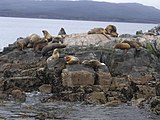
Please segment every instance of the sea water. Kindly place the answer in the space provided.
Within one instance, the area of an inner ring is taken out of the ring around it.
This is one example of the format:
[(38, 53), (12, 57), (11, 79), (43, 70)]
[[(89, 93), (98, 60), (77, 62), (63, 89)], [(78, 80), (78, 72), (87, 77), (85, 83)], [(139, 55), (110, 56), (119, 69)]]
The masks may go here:
[(116, 26), (119, 34), (135, 34), (137, 30), (142, 30), (145, 32), (149, 29), (150, 29), (157, 25), (155, 24), (151, 24), (133, 23), (129, 23), (113, 22), (109, 22), (91, 21), (87, 21), (69, 20), (49, 19), (42, 19), (24, 18), (4, 17), (0, 17), (0, 48), (2, 51), (3, 47), (5, 47), (14, 42), (15, 42), (18, 37), (25, 37), (33, 33), (35, 33), (43, 37), (42, 30), (46, 30), (55, 37), (58, 33), (61, 27), (63, 27), (65, 30), (67, 34), (82, 33), (84, 33), (88, 31), (93, 28), (97, 27), (101, 27), (105, 28), (107, 25), (111, 24)]

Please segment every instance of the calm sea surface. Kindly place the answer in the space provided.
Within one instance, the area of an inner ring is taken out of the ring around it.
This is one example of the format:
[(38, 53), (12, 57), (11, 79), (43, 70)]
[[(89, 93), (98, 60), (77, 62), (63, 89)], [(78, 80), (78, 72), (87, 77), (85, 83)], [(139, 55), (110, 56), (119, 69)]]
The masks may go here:
[(110, 24), (112, 24), (116, 26), (119, 34), (126, 34), (124, 33), (132, 34), (136, 34), (134, 33), (138, 30), (148, 31), (147, 30), (152, 28), (153, 27), (157, 25), (155, 24), (151, 24), (133, 23), (129, 23), (111, 22), (106, 22), (88, 21), (83, 21), (69, 20), (65, 20), (47, 19), (40, 19), (24, 18), (20, 18), (4, 17), (0, 17), (0, 49), (1, 49), (9, 44), (14, 42), (18, 37), (25, 37), (32, 33), (35, 33), (41, 36), (42, 36), (42, 30), (47, 30), (53, 35), (57, 35), (61, 27), (65, 28), (67, 34), (78, 33), (82, 33), (86, 32), (92, 28), (97, 27), (105, 27)]

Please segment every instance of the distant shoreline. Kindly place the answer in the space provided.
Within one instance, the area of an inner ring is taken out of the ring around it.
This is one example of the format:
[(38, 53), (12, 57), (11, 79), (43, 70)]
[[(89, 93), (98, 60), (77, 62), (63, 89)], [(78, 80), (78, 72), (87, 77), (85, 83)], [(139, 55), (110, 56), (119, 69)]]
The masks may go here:
[(151, 6), (146, 6), (141, 4), (135, 3), (120, 3), (122, 4), (106, 2), (86, 1), (75, 1), (77, 2), (71, 1), (54, 1), (48, 0), (50, 1), (42, 0), (43, 1), (32, 0), (28, 1), (24, 0), (7, 0), (3, 1), (1, 0), (0, 3), (0, 16), (5, 17), (14, 17), (31, 18), (52, 19), (70, 20), (93, 21), (115, 22), (138, 23), (145, 23), (150, 24), (148, 23), (156, 24), (160, 24), (160, 10), (155, 8)]
[(155, 22), (138, 22), (124, 21), (111, 21), (97, 20), (92, 20), (78, 19), (67, 19), (63, 18), (65, 19), (54, 18), (50, 18), (36, 17), (29, 17), (25, 16), (27, 17), (15, 16), (0, 16), (0, 17), (13, 18), (24, 18), (28, 19), (26, 18), (31, 19), (46, 19), (53, 20), (51, 19), (60, 20), (66, 20), (79, 21), (86, 21), (90, 22), (88, 21), (101, 22), (113, 22), (117, 23), (115, 22), (122, 23), (134, 23), (147, 24), (160, 24), (160, 23), (155, 23), (157, 22), (153, 23)]

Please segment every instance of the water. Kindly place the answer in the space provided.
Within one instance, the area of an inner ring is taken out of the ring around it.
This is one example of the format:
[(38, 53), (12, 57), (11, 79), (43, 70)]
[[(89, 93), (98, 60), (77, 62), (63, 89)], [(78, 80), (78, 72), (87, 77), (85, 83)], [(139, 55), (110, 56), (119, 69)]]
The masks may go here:
[(31, 92), (33, 93), (27, 93), (27, 99), (25, 103), (18, 103), (11, 101), (13, 102), (4, 102), (0, 104), (0, 120), (6, 120), (4, 119), (11, 120), (35, 120), (35, 118), (40, 118), (43, 120), (45, 119), (42, 119), (43, 115), (46, 119), (44, 120), (52, 120), (53, 117), (58, 119), (67, 120), (159, 120), (160, 116), (151, 113), (133, 106), (129, 106), (124, 104), (116, 107), (108, 107), (104, 105), (84, 105), (83, 103), (79, 102), (75, 103), (67, 102), (51, 102), (43, 103), (39, 100), (44, 97), (51, 96), (49, 95), (36, 92)]
[(46, 19), (40, 19), (24, 18), (20, 18), (4, 17), (0, 17), (0, 49), (1, 49), (9, 44), (14, 42), (18, 37), (25, 37), (32, 33), (35, 33), (41, 36), (42, 36), (42, 30), (47, 30), (53, 35), (57, 35), (61, 27), (65, 28), (67, 34), (78, 33), (83, 33), (88, 31), (92, 28), (97, 27), (105, 27), (110, 24), (112, 24), (116, 26), (119, 34), (136, 34), (134, 33), (138, 30), (148, 31), (147, 30), (152, 28), (157, 25), (155, 24), (151, 24), (133, 23), (129, 23), (111, 22), (107, 22), (89, 21), (84, 21), (68, 20), (64, 20)]

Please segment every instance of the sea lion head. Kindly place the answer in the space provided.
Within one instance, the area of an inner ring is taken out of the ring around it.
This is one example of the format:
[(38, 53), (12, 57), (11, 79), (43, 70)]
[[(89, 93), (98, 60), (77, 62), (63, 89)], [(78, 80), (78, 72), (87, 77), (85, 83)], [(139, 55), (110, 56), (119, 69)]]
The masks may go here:
[(52, 54), (52, 58), (55, 59), (59, 59), (60, 54), (59, 53), (59, 49), (56, 48), (56, 50), (55, 48)]
[(48, 42), (52, 41), (52, 37), (53, 38), (47, 30), (42, 30), (43, 36), (44, 34), (44, 39)]
[(105, 29), (107, 34), (111, 35), (113, 37), (118, 37), (117, 28), (113, 25), (108, 25)]
[(66, 33), (64, 29), (65, 28), (61, 28), (58, 34), (59, 35), (66, 35)]

